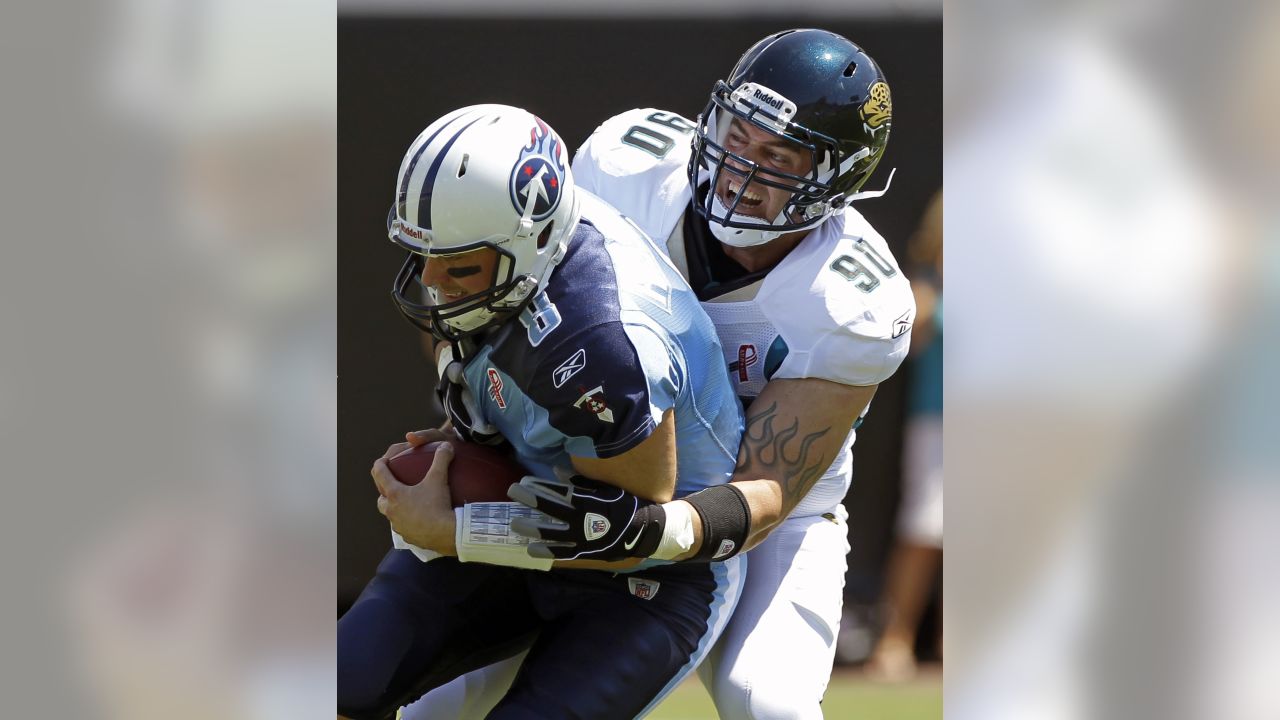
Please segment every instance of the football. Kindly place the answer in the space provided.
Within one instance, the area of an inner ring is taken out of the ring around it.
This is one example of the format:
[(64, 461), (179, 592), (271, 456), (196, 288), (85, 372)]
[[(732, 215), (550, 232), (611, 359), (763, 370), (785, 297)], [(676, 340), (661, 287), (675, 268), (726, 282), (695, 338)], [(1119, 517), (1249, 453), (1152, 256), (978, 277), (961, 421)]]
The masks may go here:
[[(448, 481), (452, 506), (457, 507), (473, 502), (508, 502), (507, 488), (528, 473), (507, 452), (493, 447), (455, 440), (451, 443), (454, 448), (454, 457), (450, 465)], [(388, 460), (388, 467), (397, 480), (406, 485), (416, 485), (421, 481), (431, 466), (437, 447), (442, 443), (437, 442), (406, 450)]]

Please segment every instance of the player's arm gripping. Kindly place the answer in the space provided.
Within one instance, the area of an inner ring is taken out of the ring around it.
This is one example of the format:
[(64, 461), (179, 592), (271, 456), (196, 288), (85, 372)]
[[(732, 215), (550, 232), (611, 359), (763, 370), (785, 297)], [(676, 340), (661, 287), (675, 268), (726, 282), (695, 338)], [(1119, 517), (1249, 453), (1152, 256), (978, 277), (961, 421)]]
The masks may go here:
[[(732, 482), (659, 505), (580, 478), (574, 480), (577, 486), (528, 478), (508, 493), (515, 499), (562, 520), (558, 527), (512, 526), (535, 540), (530, 552), (560, 558), (579, 556), (585, 551), (598, 558), (649, 557), (670, 560), (720, 560), (754, 546), (793, 511), (838, 455), (852, 425), (873, 397), (877, 386), (850, 386), (813, 378), (773, 380), (751, 406)], [(587, 537), (583, 521), (590, 512), (609, 520), (607, 533), (595, 538)]]
[(773, 528), (790, 514), (829, 467), (842, 448), (850, 429), (871, 400), (878, 386), (851, 386), (814, 378), (776, 379), (768, 383), (748, 413), (733, 482), (747, 499), (750, 508), (751, 530), (744, 550), (760, 543)]
[[(676, 482), (676, 451), (674, 410), (668, 410), (653, 433), (637, 446), (617, 456), (605, 459), (573, 457), (574, 470), (581, 474), (568, 481), (527, 477), (521, 484), (507, 491), (514, 498), (549, 515), (548, 521), (537, 523), (522, 519), (513, 521), (512, 526), (518, 532), (538, 540), (531, 552), (543, 557), (557, 557), (556, 567), (618, 570), (634, 566), (643, 555), (630, 555), (621, 549), (627, 540), (629, 527), (642, 528), (650, 515), (660, 513), (660, 504), (673, 498)], [(594, 521), (600, 529), (598, 535), (585, 530)]]
[(677, 555), (674, 560), (720, 560), (748, 550), (763, 541), (798, 505), (837, 457), (850, 429), (872, 399), (877, 386), (851, 386), (814, 378), (772, 380), (753, 402), (747, 416), (734, 475), (728, 487), (708, 489), (661, 507), (667, 517), (684, 517), (681, 502), (697, 510), (690, 514), (697, 540), (690, 549)]

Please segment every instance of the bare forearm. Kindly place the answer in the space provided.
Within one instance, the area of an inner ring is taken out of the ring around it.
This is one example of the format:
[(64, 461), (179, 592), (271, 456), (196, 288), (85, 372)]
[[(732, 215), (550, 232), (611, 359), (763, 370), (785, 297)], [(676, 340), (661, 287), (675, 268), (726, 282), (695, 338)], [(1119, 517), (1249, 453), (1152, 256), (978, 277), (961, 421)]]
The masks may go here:
[[(774, 380), (754, 403), (753, 413), (747, 417), (737, 464), (729, 483), (713, 485), (676, 500), (670, 500), (669, 481), (660, 492), (628, 482), (628, 474), (652, 481), (652, 468), (670, 470), (662, 476), (668, 479), (674, 474), (674, 453), (661, 452), (616, 466), (621, 456), (607, 461), (574, 459), (575, 469), (583, 474), (572, 488), (562, 481), (526, 477), (511, 493), (512, 499), (555, 517), (561, 524), (523, 524), (517, 533), (540, 542), (530, 546), (536, 557), (616, 559), (622, 557), (650, 557), (668, 561), (712, 562), (725, 559), (761, 543), (798, 506), (837, 456), (858, 413), (867, 406), (875, 387), (842, 386), (822, 379)], [(583, 524), (590, 513), (612, 520), (608, 523)]]
[[(743, 549), (748, 550), (756, 546), (795, 509), (822, 476), (838, 453), (852, 423), (850, 408), (861, 411), (874, 393), (874, 388), (854, 389), (818, 381), (803, 385), (779, 383), (772, 389), (784, 389), (767, 400), (757, 400), (748, 418), (731, 484), (740, 491), (748, 507), (749, 529)], [(695, 517), (693, 523), (696, 540), (693, 549), (679, 559), (693, 557), (701, 547), (703, 531), (700, 517)], [(843, 398), (845, 402), (833, 402), (832, 391), (853, 396)], [(800, 390), (792, 396), (785, 389)]]
[(741, 490), (749, 503), (751, 520), (751, 529), (744, 551), (749, 550), (759, 544), (789, 513), (790, 508), (784, 507), (782, 487), (773, 480), (758, 479), (758, 480), (735, 481), (735, 485)]

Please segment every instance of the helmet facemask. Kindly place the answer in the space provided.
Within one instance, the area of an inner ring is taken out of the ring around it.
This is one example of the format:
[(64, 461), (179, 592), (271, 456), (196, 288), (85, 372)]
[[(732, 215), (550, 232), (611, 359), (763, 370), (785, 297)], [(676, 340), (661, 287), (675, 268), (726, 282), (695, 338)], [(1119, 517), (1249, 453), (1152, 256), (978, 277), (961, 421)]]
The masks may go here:
[[(461, 338), (501, 324), (522, 310), (539, 288), (539, 279), (530, 274), (516, 275), (517, 259), (513, 252), (502, 246), (511, 244), (510, 238), (496, 237), (437, 251), (431, 249), (430, 232), (408, 227), (403, 221), (396, 221), (394, 207), (388, 219), (388, 234), (391, 240), (409, 251), (395, 281), (393, 295), (397, 306), (409, 322), (441, 339), (455, 342)], [(486, 249), (494, 251), (496, 256), (486, 287), (455, 300), (449, 300), (441, 293), (423, 282), (424, 272), (432, 261), (458, 258)], [(554, 230), (554, 222), (543, 227), (539, 242), (538, 254), (552, 253), (558, 256), (563, 254), (564, 246), (547, 247), (547, 240)], [(548, 269), (561, 259), (554, 256), (547, 265)], [(423, 240), (414, 241), (410, 238), (420, 234)]]
[[(747, 82), (734, 89), (721, 80), (714, 87), (709, 102), (700, 117), (688, 172), (695, 191), (695, 207), (708, 221), (712, 233), (725, 244), (742, 248), (766, 243), (786, 233), (809, 230), (820, 224), (853, 199), (883, 194), (858, 192), (881, 158), (869, 146), (854, 147), (792, 121), (797, 109), (791, 101), (770, 88)], [(734, 120), (783, 140), (806, 160), (807, 172), (789, 173), (759, 164), (728, 149), (727, 139)], [(780, 189), (791, 194), (787, 202), (774, 218), (762, 218), (739, 212), (741, 203), (752, 185)], [(725, 177), (739, 189), (727, 206), (717, 191)], [(700, 199), (696, 191), (704, 184), (709, 188)]]

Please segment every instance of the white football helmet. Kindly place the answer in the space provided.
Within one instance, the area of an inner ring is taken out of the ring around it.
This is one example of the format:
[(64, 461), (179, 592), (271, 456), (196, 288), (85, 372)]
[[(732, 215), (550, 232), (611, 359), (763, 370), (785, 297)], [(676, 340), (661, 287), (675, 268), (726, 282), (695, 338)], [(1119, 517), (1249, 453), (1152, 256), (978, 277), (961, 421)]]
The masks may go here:
[[(523, 109), (489, 103), (462, 108), (435, 121), (420, 134), (405, 154), (397, 177), (396, 200), (388, 216), (388, 237), (410, 252), (392, 288), (396, 303), (410, 322), (440, 338), (452, 341), (500, 324), (519, 312), (546, 285), (554, 265), (561, 260), (579, 217), (579, 205), (564, 143), (546, 123)], [(467, 252), (491, 247), (499, 257), (488, 289), (449, 303), (419, 280), (427, 259)], [(425, 291), (426, 302), (417, 302), (409, 294), (415, 282)]]

